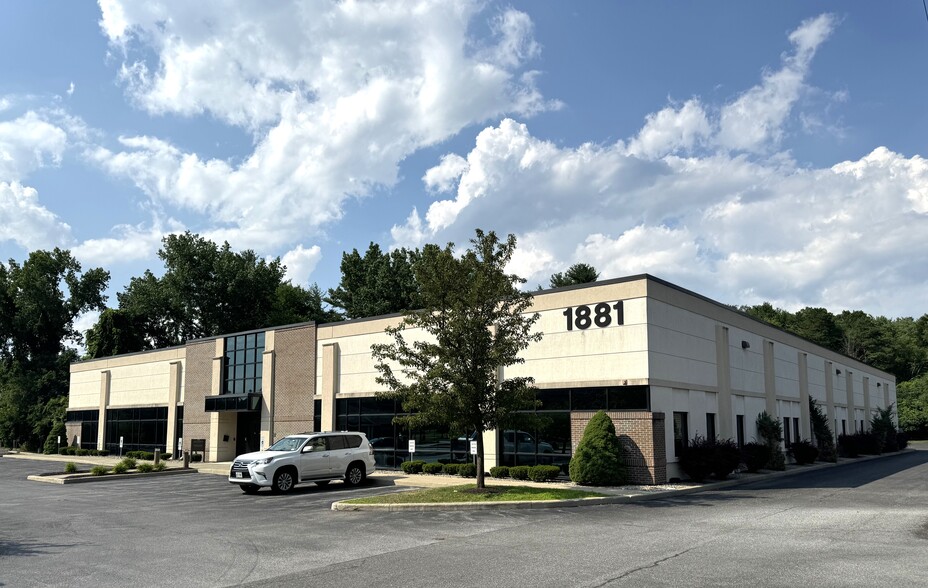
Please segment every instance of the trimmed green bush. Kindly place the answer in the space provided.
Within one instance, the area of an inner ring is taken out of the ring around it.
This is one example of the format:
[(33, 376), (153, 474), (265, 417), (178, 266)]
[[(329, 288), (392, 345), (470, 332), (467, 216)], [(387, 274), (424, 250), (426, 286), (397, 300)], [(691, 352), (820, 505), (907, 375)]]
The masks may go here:
[(112, 470), (114, 474), (121, 474), (126, 473), (130, 468), (122, 461), (113, 466)]
[(58, 436), (62, 437), (67, 444), (67, 433), (65, 423), (62, 421), (57, 421), (52, 428), (46, 438), (44, 445), (44, 454), (54, 454), (58, 448)]
[(835, 463), (837, 460), (837, 451), (834, 440), (834, 436), (828, 419), (823, 408), (821, 407), (816, 399), (810, 397), (809, 401), (810, 415), (815, 443), (819, 451), (818, 459), (822, 461)]
[(102, 457), (109, 456), (110, 452), (108, 450), (102, 449), (104, 450), (97, 450), (97, 455)]
[(744, 445), (741, 450), (742, 460), (746, 467), (748, 472), (756, 472), (765, 467), (770, 459), (770, 449), (766, 444), (754, 442), (749, 442)]
[(442, 470), (444, 474), (451, 475), (459, 475), (459, 470), (462, 464), (449, 463), (444, 465)]
[(571, 480), (580, 485), (621, 485), (625, 480), (626, 474), (621, 452), (621, 444), (616, 434), (613, 422), (604, 411), (599, 411), (591, 418), (575, 453), (570, 462), (569, 471)]
[(90, 471), (91, 475), (96, 476), (102, 476), (108, 473), (108, 467), (101, 465), (97, 465), (92, 467)]
[(135, 469), (137, 465), (137, 463), (135, 459), (128, 457), (126, 457), (122, 459), (120, 463), (122, 463), (126, 465), (127, 469)]
[(166, 465), (163, 461), (153, 465), (153, 471), (154, 471), (158, 472), (163, 471), (166, 469)]
[(416, 474), (421, 473), (426, 462), (419, 460), (412, 461), (405, 461), (401, 463), (401, 469), (404, 473), (409, 474)]
[(76, 455), (79, 456), (89, 456), (90, 454), (90, 449), (78, 448), (76, 451)]
[(780, 471), (785, 470), (785, 456), (779, 444), (783, 439), (783, 424), (777, 418), (773, 417), (765, 411), (758, 415), (755, 424), (761, 441), (768, 446), (769, 452), (769, 461), (764, 465), (765, 469), (776, 470)]
[(909, 438), (907, 434), (901, 431), (897, 431), (897, 438), (898, 450), (902, 450), (908, 447)]
[(458, 474), (462, 477), (472, 478), (476, 478), (477, 474), (477, 468), (475, 464), (471, 463), (466, 463), (464, 464), (460, 464), (458, 471)]
[(515, 466), (509, 468), (509, 474), (512, 479), (519, 480), (527, 480), (529, 475), (529, 466)]
[(137, 466), (137, 471), (141, 473), (149, 473), (153, 471), (154, 467), (154, 463), (142, 463)]
[(788, 450), (797, 464), (802, 465), (814, 463), (819, 455), (819, 450), (811, 441), (805, 440), (792, 442)]
[(438, 463), (425, 463), (422, 469), (423, 473), (433, 475), (442, 473), (444, 464)]
[(838, 452), (842, 457), (855, 458), (860, 456), (859, 438), (855, 435), (840, 434), (838, 438), (837, 446)]
[(75, 463), (71, 462), (67, 462), (64, 467), (64, 472), (69, 474), (77, 472), (77, 467)]
[(738, 467), (741, 461), (741, 452), (733, 440), (729, 439), (719, 440), (705, 438), (696, 436), (683, 451), (680, 457), (680, 466), (684, 473), (695, 481), (702, 481), (711, 475), (719, 479), (725, 479)]
[(532, 481), (539, 482), (546, 482), (555, 480), (560, 475), (561, 471), (560, 467), (551, 465), (537, 465), (529, 468), (528, 476)]
[(894, 419), (894, 404), (890, 404), (889, 407), (876, 409), (870, 423), (871, 432), (879, 441), (881, 450), (885, 452), (894, 452), (899, 450), (898, 439), (898, 432), (895, 426)]
[(510, 475), (509, 471), (509, 467), (505, 466), (495, 466), (490, 469), (490, 476), (494, 478), (508, 478)]

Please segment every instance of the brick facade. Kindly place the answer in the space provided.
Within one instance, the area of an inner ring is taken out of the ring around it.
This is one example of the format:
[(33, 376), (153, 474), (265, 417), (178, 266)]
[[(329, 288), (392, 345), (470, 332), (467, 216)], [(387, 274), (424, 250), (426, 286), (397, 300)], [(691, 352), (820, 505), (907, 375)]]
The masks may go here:
[(313, 401), (316, 373), (316, 341), (315, 324), (275, 331), (274, 435), (277, 440), (288, 435), (312, 431), (313, 427)]
[(206, 452), (210, 451), (212, 441), (210, 437), (210, 414), (205, 411), (205, 397), (211, 395), (213, 362), (216, 346), (215, 340), (210, 339), (201, 341), (189, 342), (186, 347), (186, 367), (184, 374), (185, 399), (184, 404), (183, 437), (184, 450), (190, 450), (191, 439), (206, 439)]
[[(623, 457), (627, 469), (629, 482), (637, 484), (661, 484), (667, 481), (667, 469), (665, 443), (664, 414), (641, 411), (607, 411), (607, 415), (612, 419), (623, 450)], [(591, 411), (583, 412), (571, 412), (571, 435), (573, 450), (575, 454), (588, 422), (596, 413)]]

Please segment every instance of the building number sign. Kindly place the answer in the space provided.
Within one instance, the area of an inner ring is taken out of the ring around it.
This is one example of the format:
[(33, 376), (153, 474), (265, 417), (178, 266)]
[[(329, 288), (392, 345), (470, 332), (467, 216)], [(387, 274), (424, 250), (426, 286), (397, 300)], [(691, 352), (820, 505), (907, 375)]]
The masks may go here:
[(566, 317), (567, 330), (571, 332), (575, 328), (579, 330), (585, 330), (593, 326), (604, 328), (614, 325), (624, 325), (624, 312), (623, 301), (618, 301), (613, 303), (603, 302), (593, 305), (581, 305), (574, 307), (567, 307), (562, 314)]

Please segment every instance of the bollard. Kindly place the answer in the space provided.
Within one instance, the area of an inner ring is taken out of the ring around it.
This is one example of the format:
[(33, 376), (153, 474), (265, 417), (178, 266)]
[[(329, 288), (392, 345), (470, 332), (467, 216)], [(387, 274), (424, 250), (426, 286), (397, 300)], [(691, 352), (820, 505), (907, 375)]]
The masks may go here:
[(154, 465), (158, 465), (160, 462), (160, 449), (156, 448), (154, 450)]
[(184, 469), (189, 469), (190, 458), (190, 454), (187, 450), (183, 451), (183, 465)]

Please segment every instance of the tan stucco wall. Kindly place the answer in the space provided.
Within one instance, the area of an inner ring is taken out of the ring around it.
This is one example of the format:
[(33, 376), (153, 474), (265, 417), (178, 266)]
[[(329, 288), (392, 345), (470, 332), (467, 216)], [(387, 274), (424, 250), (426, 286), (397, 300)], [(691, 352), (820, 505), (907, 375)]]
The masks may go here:
[[(70, 365), (69, 409), (96, 408), (100, 406), (100, 390), (101, 372), (110, 371), (109, 407), (138, 406), (157, 406), (166, 405), (171, 397), (171, 363), (180, 361), (182, 368), (186, 360), (186, 350), (183, 346), (167, 349), (92, 360), (76, 363)], [(181, 380), (179, 399), (183, 403), (184, 393), (184, 386)]]

